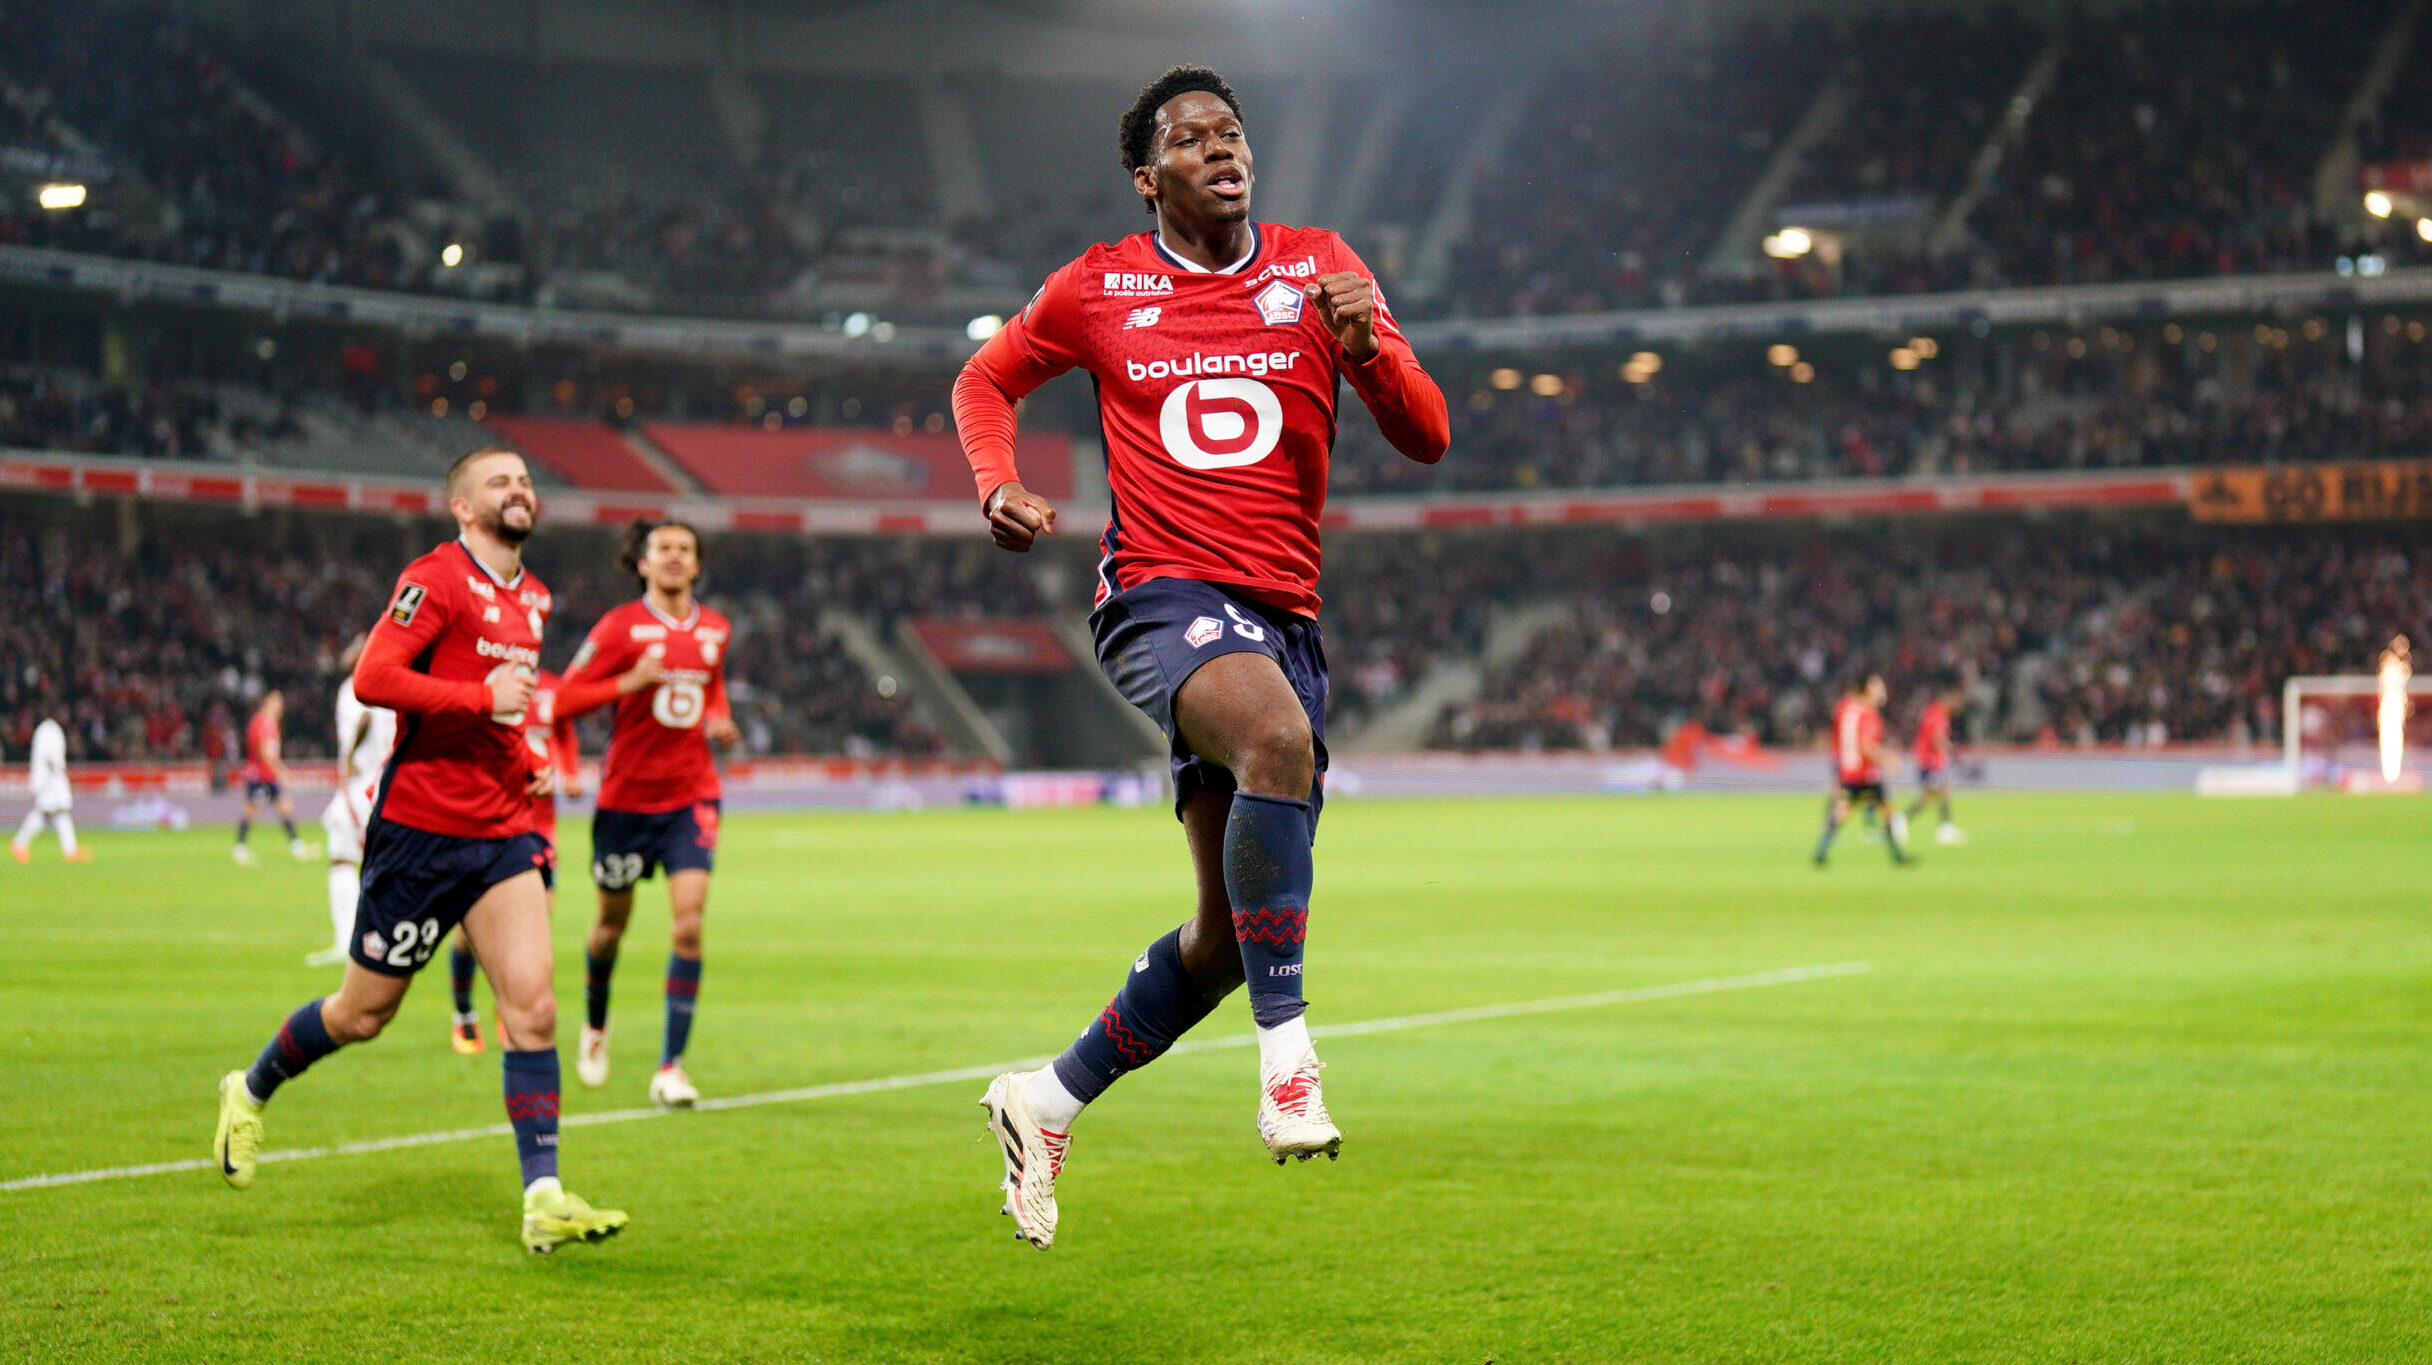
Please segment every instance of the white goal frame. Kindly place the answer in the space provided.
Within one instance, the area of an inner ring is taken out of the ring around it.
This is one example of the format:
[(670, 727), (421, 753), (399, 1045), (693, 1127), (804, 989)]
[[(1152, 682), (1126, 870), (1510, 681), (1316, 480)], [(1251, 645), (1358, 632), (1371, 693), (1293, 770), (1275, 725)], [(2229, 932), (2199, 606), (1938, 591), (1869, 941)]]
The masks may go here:
[[(2302, 732), (2300, 705), (2304, 696), (2356, 696), (2377, 697), (2380, 692), (2379, 677), (2372, 674), (2341, 674), (2337, 675), (2298, 675), (2287, 678), (2283, 684), (2280, 720), (2283, 737), (2283, 764), (2289, 789), (2298, 791), (2302, 782), (2301, 754)], [(2410, 697), (2432, 697), (2432, 677), (2417, 675), (2409, 678), (2406, 691)]]

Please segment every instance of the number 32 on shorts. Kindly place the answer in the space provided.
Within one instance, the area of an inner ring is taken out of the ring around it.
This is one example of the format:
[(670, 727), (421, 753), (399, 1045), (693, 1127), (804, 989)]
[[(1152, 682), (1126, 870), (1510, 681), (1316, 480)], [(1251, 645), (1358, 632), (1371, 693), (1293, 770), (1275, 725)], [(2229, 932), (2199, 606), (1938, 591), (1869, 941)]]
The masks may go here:
[(631, 887), (640, 879), (644, 859), (640, 853), (606, 854), (595, 861), (592, 870), (595, 885), (604, 890), (615, 891)]
[(671, 680), (657, 685), (652, 695), (651, 710), (653, 718), (665, 727), (680, 729), (695, 728), (701, 724), (705, 708), (705, 693), (701, 683), (685, 680)]

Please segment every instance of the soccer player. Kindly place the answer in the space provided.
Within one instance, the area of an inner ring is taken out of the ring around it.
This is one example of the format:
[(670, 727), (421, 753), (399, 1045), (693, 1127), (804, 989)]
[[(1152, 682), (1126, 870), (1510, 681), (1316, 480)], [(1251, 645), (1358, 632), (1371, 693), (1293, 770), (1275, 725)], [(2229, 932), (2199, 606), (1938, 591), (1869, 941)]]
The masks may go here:
[(386, 708), (365, 706), (356, 695), (351, 675), (369, 638), (358, 634), (342, 654), (339, 664), (351, 674), (338, 689), (335, 704), (338, 786), (320, 818), (327, 836), (329, 905), (333, 928), (332, 947), (307, 956), (308, 966), (339, 966), (347, 960), (348, 943), (353, 934), (364, 835), (370, 821), (378, 780), (395, 743), (397, 716)]
[(1938, 804), (1937, 842), (1948, 847), (1965, 843), (1966, 835), (1952, 822), (1949, 771), (1952, 759), (1952, 730), (1955, 713), (1964, 706), (1965, 694), (1954, 686), (1939, 691), (1920, 713), (1914, 750), (1921, 790), (1906, 812), (1902, 829), (1922, 811), (1930, 799)]
[(1911, 861), (1905, 851), (1906, 822), (1889, 804), (1885, 787), (1885, 769), (1894, 759), (1884, 745), (1881, 709), (1888, 697), (1887, 686), (1878, 674), (1850, 678), (1831, 716), (1837, 788), (1828, 802), (1825, 825), (1813, 856), (1816, 867), (1823, 868), (1834, 836), (1854, 805), (1871, 808), (1883, 814), (1886, 839), (1894, 864), (1907, 867)]
[(241, 865), (251, 865), (252, 855), (246, 840), (260, 800), (268, 800), (280, 819), (288, 839), (290, 854), (300, 862), (311, 857), (311, 850), (298, 836), (291, 802), (284, 790), (285, 771), (281, 756), (280, 726), (284, 709), (284, 694), (274, 689), (263, 696), (246, 726), (247, 757), (241, 771), (244, 788), (244, 802), (235, 838), (233, 859)]
[(73, 791), (67, 768), (65, 732), (57, 720), (46, 714), (36, 727), (30, 743), (28, 779), (33, 804), (11, 843), (12, 857), (20, 864), (29, 862), (32, 843), (47, 822), (55, 830), (65, 859), (72, 862), (91, 862), (91, 850), (79, 844), (72, 819)]
[(671, 913), (671, 951), (667, 964), (662, 1052), (648, 1091), (653, 1104), (688, 1109), (700, 1098), (683, 1065), (702, 976), (702, 926), (719, 829), (722, 792), (710, 745), (731, 746), (741, 737), (730, 715), (723, 674), (732, 625), (694, 597), (703, 565), (698, 532), (682, 522), (641, 520), (631, 526), (619, 562), (641, 585), (644, 595), (603, 615), (578, 651), (558, 692), (558, 713), (571, 719), (609, 700), (607, 675), (643, 670), (653, 680), (647, 696), (631, 691), (618, 702), (601, 772), (593, 832), (593, 878), (599, 893), (599, 911), (587, 945), (585, 1022), (577, 1055), (577, 1076), (587, 1087), (605, 1085), (609, 1069), (609, 1006), (611, 981), (638, 883), (665, 869)]
[(558, 1180), (559, 1080), (547, 890), (552, 852), (534, 828), (533, 798), (549, 783), (521, 734), (552, 595), (521, 563), (521, 547), (536, 526), (537, 503), (526, 462), (513, 451), (484, 446), (455, 461), (447, 476), (448, 504), (461, 535), (407, 566), (354, 671), (355, 691), (366, 705), (390, 708), (401, 716), (398, 740), (378, 789), (364, 842), (360, 896), (347, 969), (338, 991), (294, 1010), (249, 1068), (223, 1077), (214, 1155), (227, 1182), (241, 1191), (254, 1181), (264, 1130), (263, 1109), (277, 1089), (338, 1048), (376, 1037), (397, 1012), (414, 975), (459, 922), (471, 936), (496, 996), (503, 1037), (505, 1101), (524, 1181), (521, 1243), (534, 1254), (611, 1236), (627, 1224), (624, 1212), (594, 1209)]
[(1449, 442), (1448, 413), (1358, 257), (1334, 232), (1252, 221), (1253, 160), (1238, 99), (1215, 71), (1177, 66), (1143, 89), (1119, 125), (1117, 145), (1154, 230), (1092, 248), (1050, 276), (1026, 309), (982, 346), (954, 386), (955, 417), (992, 535), (1000, 547), (1022, 553), (1056, 527), (1056, 508), (1021, 485), (1013, 458), (1017, 401), (1055, 375), (1079, 367), (1095, 379), (1112, 496), (1091, 621), (1101, 669), (1165, 732), (1197, 893), (1196, 915), (1139, 954), (1116, 997), (1049, 1068), (997, 1077), (982, 1100), (1004, 1156), (1004, 1206), (1022, 1238), (1044, 1250), (1057, 1231), (1056, 1185), (1075, 1118), (1122, 1074), (1150, 1063), (1246, 979), (1260, 1049), (1257, 1132), (1276, 1161), (1339, 1151), (1303, 1014), (1302, 970), (1322, 776), (1327, 669), (1318, 622), (1319, 531), (1340, 384), (1351, 385), (1395, 448), (1423, 464), (1441, 460)]
[[(544, 670), (536, 673), (532, 703), (527, 715), (525, 739), (537, 762), (547, 767), (555, 779), (550, 789), (535, 797), (535, 828), (555, 851), (557, 826), (556, 797), (561, 793), (570, 798), (581, 796), (578, 738), (572, 720), (557, 716), (554, 705), (560, 676)], [(452, 1006), (451, 1047), (461, 1055), (480, 1055), (486, 1046), (473, 1005), (473, 989), (478, 959), (461, 928), (451, 940), (449, 971)], [(554, 911), (554, 886), (546, 893), (551, 917)]]
[(2406, 721), (2410, 710), (2408, 687), (2412, 671), (2408, 638), (2399, 634), (2380, 655), (2377, 674), (2378, 702), (2377, 723), (2381, 770), (2386, 783), (2396, 783), (2403, 766)]

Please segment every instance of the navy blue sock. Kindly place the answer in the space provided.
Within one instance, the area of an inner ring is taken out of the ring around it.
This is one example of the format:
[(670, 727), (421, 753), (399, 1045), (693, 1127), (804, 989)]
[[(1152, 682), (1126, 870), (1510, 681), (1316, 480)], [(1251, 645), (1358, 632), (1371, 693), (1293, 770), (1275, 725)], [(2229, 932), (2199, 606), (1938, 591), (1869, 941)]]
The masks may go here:
[(1832, 805), (1828, 803), (1826, 821), (1814, 853), (1814, 860), (1820, 863), (1824, 861), (1836, 834), (1840, 821), (1836, 818)]
[(514, 1133), (524, 1185), (557, 1175), (558, 1137), (560, 1113), (560, 1063), (556, 1049), (508, 1050), (503, 1053), (504, 1103)]
[(298, 837), (297, 831), (293, 820), (283, 816), (281, 822), (288, 840), (291, 844), (297, 841)]
[(248, 839), (250, 827), (250, 817), (241, 817), (235, 834), (235, 843), (240, 846), (246, 845)]
[(703, 960), (696, 958), (685, 958), (671, 953), (666, 977), (664, 1038), (660, 1065), (664, 1067), (681, 1060), (685, 1052), (695, 1013)]
[(1225, 833), (1223, 870), (1255, 1022), (1262, 1028), (1277, 1027), (1304, 1013), (1302, 964), (1313, 875), (1311, 813), (1309, 802), (1235, 793)]
[(594, 1029), (604, 1029), (607, 1024), (611, 983), (618, 956), (613, 952), (605, 956), (586, 955), (586, 977), (585, 994), (587, 1023)]
[(1184, 970), (1180, 949), (1181, 929), (1177, 928), (1152, 944), (1134, 964), (1120, 991), (1083, 1033), (1053, 1064), (1059, 1083), (1083, 1104), (1094, 1100), (1125, 1072), (1148, 1064), (1212, 1011), (1220, 998), (1210, 1000)]
[(450, 981), (454, 1011), (460, 1016), (473, 1014), (472, 996), (476, 966), (475, 956), (464, 941), (460, 932), (450, 954)]
[(282, 1024), (274, 1039), (264, 1048), (246, 1074), (246, 1087), (257, 1100), (267, 1101), (284, 1082), (300, 1074), (317, 1061), (340, 1047), (328, 1034), (321, 1016), (322, 1001), (316, 999), (298, 1008)]

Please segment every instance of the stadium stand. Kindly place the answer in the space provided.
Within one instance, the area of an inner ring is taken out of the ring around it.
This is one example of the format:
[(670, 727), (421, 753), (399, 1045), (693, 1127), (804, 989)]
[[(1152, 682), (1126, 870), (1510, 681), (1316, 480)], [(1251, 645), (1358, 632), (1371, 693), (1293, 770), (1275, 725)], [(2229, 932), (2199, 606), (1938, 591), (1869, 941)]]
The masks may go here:
[(488, 416), (483, 423), (506, 443), (528, 455), (573, 487), (593, 491), (668, 493), (681, 491), (633, 450), (615, 427), (599, 420), (499, 415)]
[[(764, 428), (705, 424), (649, 423), (642, 428), (649, 439), (712, 493), (735, 497), (910, 499), (964, 496), (970, 489), (970, 474), (954, 436), (943, 433), (942, 421), (936, 431), (887, 431), (808, 427)], [(1070, 444), (1056, 433), (1024, 432), (1016, 452), (1027, 485), (1049, 498), (1068, 496), (1072, 485)]]

